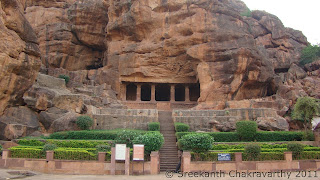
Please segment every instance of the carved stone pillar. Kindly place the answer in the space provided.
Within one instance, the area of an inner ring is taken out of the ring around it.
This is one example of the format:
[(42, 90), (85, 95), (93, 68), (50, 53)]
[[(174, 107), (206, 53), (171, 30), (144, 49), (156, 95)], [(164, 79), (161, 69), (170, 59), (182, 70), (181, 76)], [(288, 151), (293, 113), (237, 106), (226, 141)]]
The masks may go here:
[(151, 102), (156, 102), (155, 97), (155, 84), (152, 84), (151, 87)]
[(189, 87), (187, 84), (185, 87), (185, 100), (186, 102), (190, 102), (190, 92)]
[(135, 97), (137, 97), (136, 101), (141, 101), (141, 84), (137, 84), (137, 96)]
[(170, 102), (175, 102), (175, 85), (173, 84), (171, 84), (170, 89)]

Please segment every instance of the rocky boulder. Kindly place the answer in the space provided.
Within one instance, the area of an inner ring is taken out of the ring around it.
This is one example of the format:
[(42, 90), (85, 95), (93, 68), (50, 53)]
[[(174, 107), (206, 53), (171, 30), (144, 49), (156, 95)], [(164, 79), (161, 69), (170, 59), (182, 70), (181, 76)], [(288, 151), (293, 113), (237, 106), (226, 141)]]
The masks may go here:
[(40, 68), (40, 53), (38, 45), (37, 37), (31, 26), (24, 15), (24, 7), (20, 0), (0, 0), (0, 65), (0, 116), (8, 106), (19, 105), (23, 103), (22, 97), (25, 91), (31, 87)]
[(21, 106), (19, 107), (8, 108), (0, 118), (0, 129), (2, 129), (0, 133), (0, 139), (2, 139), (9, 140), (26, 136), (31, 134), (39, 129), (39, 119), (37, 114), (27, 107)]

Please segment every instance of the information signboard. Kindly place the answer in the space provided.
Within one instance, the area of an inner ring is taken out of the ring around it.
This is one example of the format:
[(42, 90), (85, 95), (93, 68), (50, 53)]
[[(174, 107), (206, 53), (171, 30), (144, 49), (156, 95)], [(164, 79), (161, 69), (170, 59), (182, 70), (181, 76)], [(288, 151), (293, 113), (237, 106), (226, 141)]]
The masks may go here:
[(136, 161), (143, 161), (144, 159), (144, 145), (135, 144), (134, 146), (133, 144), (133, 160)]
[(218, 161), (231, 161), (231, 157), (229, 153), (219, 153), (218, 156)]
[(115, 160), (125, 160), (126, 152), (126, 144), (116, 144), (115, 149), (116, 153), (115, 158)]

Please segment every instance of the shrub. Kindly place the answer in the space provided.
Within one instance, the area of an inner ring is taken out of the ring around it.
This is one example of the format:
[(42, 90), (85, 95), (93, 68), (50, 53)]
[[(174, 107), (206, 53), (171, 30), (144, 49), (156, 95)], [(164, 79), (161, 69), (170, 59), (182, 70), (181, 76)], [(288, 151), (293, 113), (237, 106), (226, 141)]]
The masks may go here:
[(82, 130), (88, 130), (93, 124), (93, 119), (91, 117), (87, 116), (79, 116), (78, 118), (77, 116), (77, 120), (76, 123), (78, 127)]
[(184, 135), (195, 133), (196, 132), (177, 132), (175, 133), (177, 140), (181, 139)]
[(43, 146), (43, 150), (44, 152), (49, 151), (50, 151), (54, 150), (58, 147), (54, 144), (48, 143), (50, 144), (46, 144)]
[[(261, 152), (256, 158), (255, 160), (257, 161), (261, 161), (278, 160), (284, 160), (284, 153), (280, 152)], [(252, 161), (252, 157), (248, 154), (247, 153), (243, 153), (242, 156), (243, 161)]]
[(74, 148), (94, 148), (98, 145), (106, 145), (111, 146), (109, 145), (113, 142), (104, 141), (100, 141), (84, 140), (56, 140), (50, 139), (45, 142), (55, 144), (57, 145), (57, 147)]
[(308, 151), (304, 152), (301, 152), (299, 156), (295, 158), (297, 159), (304, 160), (311, 159), (315, 160), (313, 159), (320, 159), (320, 152), (318, 151)]
[(46, 154), (45, 151), (42, 150), (42, 147), (27, 147), (15, 146), (17, 147), (13, 147), (9, 148), (11, 155), (12, 158), (31, 158), (40, 159), (44, 159), (46, 158)]
[(320, 47), (317, 45), (311, 46), (313, 45), (310, 45), (306, 47), (302, 50), (301, 54), (300, 63), (302, 65), (304, 65), (310, 63), (311, 63), (316, 60), (320, 57)]
[(45, 145), (45, 143), (39, 140), (31, 139), (20, 139), (22, 140), (18, 140), (18, 144), (20, 145), (31, 146), (41, 146)]
[(303, 139), (301, 140), (308, 141), (314, 141), (315, 139), (313, 132), (314, 131), (308, 130), (310, 131), (304, 131), (303, 134)]
[(65, 82), (67, 85), (70, 80), (70, 77), (67, 75), (59, 75), (58, 77), (65, 80)]
[(133, 146), (133, 140), (140, 135), (137, 131), (127, 130), (123, 130), (118, 132), (116, 137), (115, 139), (115, 143), (118, 144), (126, 144), (128, 148), (129, 147), (132, 148)]
[(148, 131), (160, 131), (160, 123), (158, 122), (152, 122), (148, 123)]
[(145, 152), (146, 154), (150, 154), (153, 151), (159, 151), (162, 146), (164, 142), (164, 138), (162, 134), (159, 132), (149, 132), (143, 135), (140, 135), (133, 140), (134, 144), (144, 144), (145, 146)]
[(71, 160), (97, 160), (97, 155), (94, 153), (84, 149), (70, 149), (60, 148), (55, 150), (54, 158), (56, 159)]
[(180, 142), (182, 150), (191, 150), (191, 151), (199, 153), (200, 152), (205, 152), (211, 149), (212, 148), (212, 144), (214, 141), (214, 139), (209, 135), (205, 133), (192, 133), (194, 134), (190, 134), (183, 136), (180, 140)]
[(257, 123), (254, 121), (240, 121), (236, 123), (236, 131), (238, 134), (239, 138), (243, 141), (253, 141), (257, 131)]
[(303, 132), (299, 132), (281, 131), (270, 132), (266, 131), (258, 131), (255, 137), (256, 141), (260, 142), (277, 141), (301, 141), (303, 138)]
[(238, 134), (235, 132), (211, 132), (213, 133), (208, 133), (210, 136), (214, 138), (215, 142), (238, 142), (239, 140)]
[(297, 158), (303, 151), (304, 149), (304, 145), (297, 143), (289, 143), (287, 146), (287, 150), (292, 152), (293, 156), (293, 158)]
[(251, 11), (248, 7), (246, 10), (239, 14), (242, 16), (251, 17), (252, 15), (251, 16)]
[(0, 155), (2, 155), (2, 149), (3, 149), (2, 145), (0, 145)]
[(84, 131), (72, 131), (58, 132), (54, 133), (49, 136), (50, 139), (84, 139), (101, 140), (114, 140), (117, 136), (117, 132), (119, 131), (111, 131), (93, 130), (90, 131), (88, 130)]
[(178, 132), (188, 132), (189, 130), (189, 125), (188, 125), (184, 123), (181, 123), (177, 122), (173, 125), (175, 126), (175, 131)]
[(251, 160), (257, 160), (257, 159), (261, 152), (261, 147), (259, 145), (255, 144), (250, 144), (246, 146), (244, 150), (244, 154), (245, 152), (248, 156), (248, 159)]
[(101, 144), (96, 146), (96, 150), (99, 152), (107, 152), (111, 150), (111, 146), (109, 145)]

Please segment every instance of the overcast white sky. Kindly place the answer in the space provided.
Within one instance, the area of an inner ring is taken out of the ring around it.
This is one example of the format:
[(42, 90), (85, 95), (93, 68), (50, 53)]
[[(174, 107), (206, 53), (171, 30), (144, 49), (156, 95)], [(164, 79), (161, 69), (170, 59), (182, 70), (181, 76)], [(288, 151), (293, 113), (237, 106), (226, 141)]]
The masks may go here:
[(264, 10), (279, 17), (279, 18), (283, 23), (286, 27), (290, 27), (294, 29), (302, 31), (305, 36), (307, 37), (309, 42), (313, 44), (320, 44), (320, 0), (241, 0), (252, 10)]

